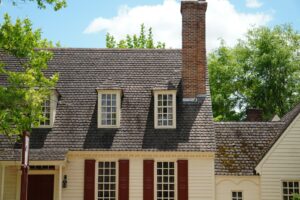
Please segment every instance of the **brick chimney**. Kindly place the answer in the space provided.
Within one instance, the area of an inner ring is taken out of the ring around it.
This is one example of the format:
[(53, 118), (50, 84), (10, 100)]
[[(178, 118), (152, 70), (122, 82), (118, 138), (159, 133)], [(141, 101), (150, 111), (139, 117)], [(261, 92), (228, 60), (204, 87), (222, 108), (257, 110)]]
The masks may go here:
[(195, 101), (199, 97), (205, 97), (206, 93), (206, 71), (207, 67), (206, 56), (206, 22), (205, 18), (207, 6), (207, 2), (204, 0), (182, 0), (181, 3), (182, 25), (182, 55), (183, 67), (182, 71), (183, 89), (183, 95), (184, 101)]
[(263, 113), (264, 112), (260, 109), (254, 108), (248, 108), (246, 111), (246, 121), (252, 122), (256, 122), (263, 121), (262, 117)]

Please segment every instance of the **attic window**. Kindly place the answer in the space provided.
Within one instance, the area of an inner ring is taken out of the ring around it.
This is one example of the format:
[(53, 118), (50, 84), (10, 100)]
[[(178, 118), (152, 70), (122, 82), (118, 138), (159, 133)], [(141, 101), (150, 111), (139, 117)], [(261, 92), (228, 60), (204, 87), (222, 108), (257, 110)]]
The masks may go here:
[(39, 128), (52, 128), (52, 125), (53, 127), (56, 111), (57, 103), (58, 99), (58, 95), (56, 91), (52, 91), (48, 99), (44, 101), (44, 102), (42, 105), (42, 114), (45, 119), (46, 120), (40, 121), (40, 125)]
[(121, 95), (121, 91), (119, 90), (98, 90), (98, 128), (118, 128), (120, 125), (120, 109)]
[(176, 90), (165, 90), (167, 91), (161, 90), (163, 91), (154, 91), (155, 111), (154, 109), (155, 119), (155, 123), (154, 121), (155, 128), (159, 129), (170, 128), (176, 128)]
[(232, 194), (232, 200), (243, 200), (243, 193), (240, 191), (233, 191)]

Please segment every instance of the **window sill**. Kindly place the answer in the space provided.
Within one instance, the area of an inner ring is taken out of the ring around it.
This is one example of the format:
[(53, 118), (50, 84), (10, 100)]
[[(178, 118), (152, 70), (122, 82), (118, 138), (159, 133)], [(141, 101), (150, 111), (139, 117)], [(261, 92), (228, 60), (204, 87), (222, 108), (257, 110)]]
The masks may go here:
[(157, 129), (176, 129), (176, 126), (172, 126), (162, 127), (158, 126), (154, 128)]

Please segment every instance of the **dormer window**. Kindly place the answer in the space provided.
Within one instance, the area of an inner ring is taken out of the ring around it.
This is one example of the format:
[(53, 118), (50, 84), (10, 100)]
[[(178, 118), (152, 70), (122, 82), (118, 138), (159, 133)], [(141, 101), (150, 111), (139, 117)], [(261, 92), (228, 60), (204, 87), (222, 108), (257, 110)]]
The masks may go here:
[(45, 119), (46, 120), (40, 121), (40, 125), (39, 128), (51, 128), (53, 127), (56, 111), (57, 104), (58, 100), (58, 94), (56, 91), (52, 91), (47, 100), (45, 100), (42, 106), (42, 114)]
[(121, 95), (121, 91), (119, 90), (98, 90), (98, 128), (118, 128), (120, 125), (120, 111)]
[(44, 102), (42, 106), (43, 118), (44, 116), (45, 120), (40, 122), (40, 126), (50, 126), (51, 124), (51, 104), (50, 95), (49, 98), (46, 100)]
[(154, 111), (155, 117), (154, 121), (155, 120), (154, 124), (156, 129), (176, 128), (176, 90), (165, 90), (167, 91), (161, 90), (163, 91), (154, 91), (155, 110)]

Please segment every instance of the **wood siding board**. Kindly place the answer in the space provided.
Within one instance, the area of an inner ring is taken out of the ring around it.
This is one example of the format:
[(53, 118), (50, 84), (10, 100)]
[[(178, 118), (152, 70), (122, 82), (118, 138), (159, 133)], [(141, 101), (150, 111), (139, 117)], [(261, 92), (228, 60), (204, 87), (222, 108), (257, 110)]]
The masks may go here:
[(261, 177), (261, 200), (282, 200), (282, 180), (300, 180), (300, 133), (299, 129), (300, 125), (300, 118), (298, 115), (295, 119), (286, 130), (273, 146), (266, 156), (261, 162), (257, 168), (259, 170)]

